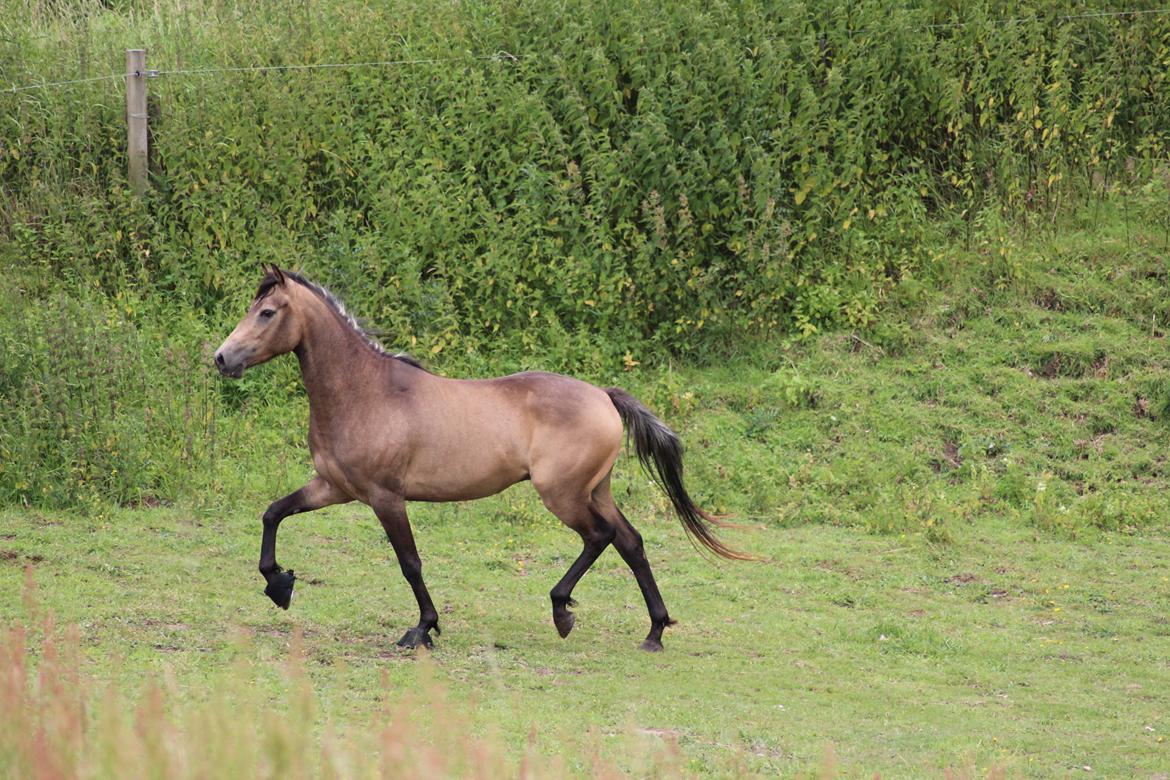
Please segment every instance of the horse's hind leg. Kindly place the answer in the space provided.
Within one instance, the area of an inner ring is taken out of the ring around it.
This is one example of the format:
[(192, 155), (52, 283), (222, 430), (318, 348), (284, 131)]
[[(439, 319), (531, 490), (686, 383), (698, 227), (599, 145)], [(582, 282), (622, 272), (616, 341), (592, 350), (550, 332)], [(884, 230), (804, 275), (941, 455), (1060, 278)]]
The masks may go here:
[(580, 579), (613, 540), (615, 532), (613, 525), (591, 507), (587, 498), (582, 497), (576, 501), (557, 502), (542, 495), (547, 507), (568, 526), (579, 533), (584, 543), (583, 550), (566, 573), (550, 592), (554, 624), (562, 638), (567, 637), (575, 624), (575, 617), (568, 607), (576, 605), (571, 597), (572, 591)]
[(652, 626), (640, 648), (649, 651), (659, 651), (663, 649), (661, 639), (664, 628), (676, 622), (670, 618), (645, 555), (642, 537), (629, 522), (613, 500), (607, 478), (594, 492), (594, 501), (599, 510), (610, 520), (615, 530), (613, 544), (632, 571), (646, 602)]

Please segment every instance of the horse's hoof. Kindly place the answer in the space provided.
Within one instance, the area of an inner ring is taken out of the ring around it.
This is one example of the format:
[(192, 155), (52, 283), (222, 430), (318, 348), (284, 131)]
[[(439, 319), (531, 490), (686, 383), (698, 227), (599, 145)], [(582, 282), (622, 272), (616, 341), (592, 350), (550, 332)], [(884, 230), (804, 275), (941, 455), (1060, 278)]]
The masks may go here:
[(410, 649), (415, 649), (421, 645), (429, 649), (433, 649), (433, 641), (426, 629), (415, 627), (406, 632), (402, 638), (397, 642), (397, 646)]
[(652, 652), (660, 652), (664, 649), (660, 640), (648, 638), (639, 646), (643, 651)]
[(567, 610), (560, 612), (554, 612), (554, 623), (561, 638), (566, 638), (573, 629), (575, 622), (575, 615)]
[(269, 580), (264, 592), (280, 608), (287, 610), (290, 604), (296, 577), (293, 570), (276, 572)]

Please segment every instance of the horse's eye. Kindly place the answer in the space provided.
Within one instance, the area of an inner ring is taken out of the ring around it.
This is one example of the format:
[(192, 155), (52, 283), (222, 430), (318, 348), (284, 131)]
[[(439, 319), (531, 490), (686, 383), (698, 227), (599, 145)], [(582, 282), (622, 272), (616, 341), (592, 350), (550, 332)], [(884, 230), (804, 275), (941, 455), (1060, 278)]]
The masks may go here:
[(275, 315), (276, 311), (273, 309), (269, 308), (261, 311), (259, 315), (261, 319), (265, 319), (266, 320), (271, 318)]

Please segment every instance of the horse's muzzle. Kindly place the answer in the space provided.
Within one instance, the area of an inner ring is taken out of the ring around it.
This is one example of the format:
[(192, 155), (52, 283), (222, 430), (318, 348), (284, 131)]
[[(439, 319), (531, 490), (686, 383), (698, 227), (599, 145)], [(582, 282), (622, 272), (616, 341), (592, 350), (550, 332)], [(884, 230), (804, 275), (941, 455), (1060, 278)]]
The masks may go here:
[(244, 366), (242, 362), (234, 364), (230, 364), (224, 356), (223, 352), (217, 352), (215, 356), (215, 364), (222, 376), (239, 379), (238, 378), (242, 377), (244, 370)]

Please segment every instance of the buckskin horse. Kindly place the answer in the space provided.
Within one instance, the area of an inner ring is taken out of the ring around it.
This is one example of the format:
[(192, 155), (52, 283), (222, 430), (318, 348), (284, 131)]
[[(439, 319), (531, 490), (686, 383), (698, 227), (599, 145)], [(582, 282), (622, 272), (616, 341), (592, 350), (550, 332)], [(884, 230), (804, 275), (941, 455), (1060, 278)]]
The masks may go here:
[(529, 479), (549, 511), (583, 538), (583, 550), (550, 593), (554, 626), (564, 638), (574, 627), (572, 589), (611, 542), (632, 570), (647, 605), (652, 626), (641, 648), (650, 651), (662, 650), (662, 630), (672, 623), (644, 552), (643, 539), (617, 506), (611, 492), (611, 471), (623, 443), (623, 424), (643, 466), (665, 492), (693, 541), (730, 560), (751, 558), (724, 545), (710, 528), (723, 523), (694, 504), (682, 482), (682, 446), (677, 435), (631, 395), (618, 388), (603, 389), (565, 375), (531, 372), (484, 380), (451, 379), (433, 375), (406, 354), (390, 354), (360, 327), (331, 292), (296, 273), (267, 266), (249, 310), (215, 354), (215, 365), (224, 376), (238, 379), (246, 369), (292, 351), (298, 358), (310, 405), (309, 445), (317, 475), (302, 488), (272, 503), (264, 514), (259, 570), (267, 582), (265, 592), (281, 609), (289, 606), (296, 576), (278, 565), (274, 551), (278, 527), (287, 516), (356, 500), (371, 506), (382, 525), (420, 608), (420, 620), (397, 644), (404, 647), (433, 646), (429, 631), (440, 633), (438, 615), (423, 580), (421, 564), (407, 516), (406, 501), (448, 502), (486, 497)]

